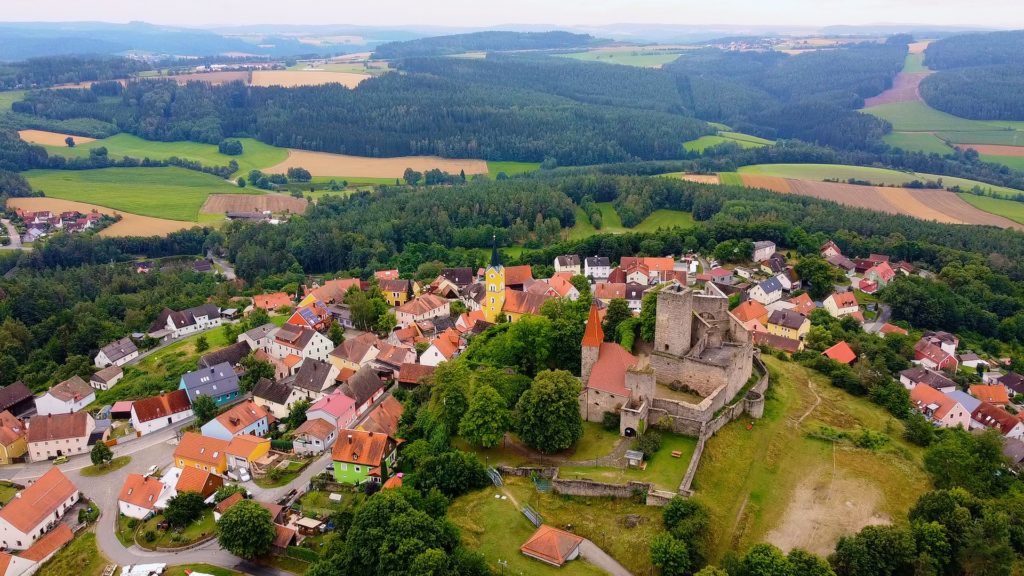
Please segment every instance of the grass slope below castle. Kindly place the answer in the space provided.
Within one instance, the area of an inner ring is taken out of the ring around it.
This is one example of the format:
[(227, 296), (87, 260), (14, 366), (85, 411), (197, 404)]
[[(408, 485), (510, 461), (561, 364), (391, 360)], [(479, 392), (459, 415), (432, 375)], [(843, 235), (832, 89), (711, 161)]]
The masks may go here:
[[(708, 442), (694, 482), (695, 498), (708, 506), (712, 519), (713, 558), (719, 560), (727, 551), (743, 551), (755, 543), (767, 541), (786, 549), (799, 547), (823, 554), (830, 552), (839, 536), (852, 533), (869, 524), (905, 522), (906, 513), (919, 496), (931, 486), (922, 467), (922, 450), (902, 440), (904, 424), (864, 398), (855, 397), (833, 386), (823, 377), (796, 364), (768, 357), (764, 358), (773, 376), (763, 420), (751, 421), (744, 417), (726, 426)], [(888, 435), (889, 445), (874, 452), (810, 437), (823, 426), (855, 434), (862, 428)]]

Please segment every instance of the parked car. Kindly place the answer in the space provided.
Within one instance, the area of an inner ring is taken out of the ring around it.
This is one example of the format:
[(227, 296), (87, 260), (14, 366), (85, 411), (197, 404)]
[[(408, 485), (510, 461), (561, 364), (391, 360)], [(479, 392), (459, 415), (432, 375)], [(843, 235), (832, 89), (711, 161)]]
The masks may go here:
[(53, 460), (53, 465), (58, 465), (66, 463), (68, 460), (67, 456), (62, 455), (57, 457)]

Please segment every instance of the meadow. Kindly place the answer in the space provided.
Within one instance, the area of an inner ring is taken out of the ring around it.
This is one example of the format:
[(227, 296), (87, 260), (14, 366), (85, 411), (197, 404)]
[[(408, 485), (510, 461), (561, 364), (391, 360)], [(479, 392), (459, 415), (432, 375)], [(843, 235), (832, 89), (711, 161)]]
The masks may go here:
[(713, 135), (703, 136), (695, 140), (685, 142), (683, 146), (686, 151), (702, 153), (705, 149), (727, 143), (734, 143), (745, 149), (762, 147), (774, 144), (773, 141), (746, 134), (726, 131), (719, 131), (717, 135)]
[(34, 170), (23, 173), (35, 190), (43, 191), (47, 197), (83, 202), (143, 216), (192, 222), (197, 221), (200, 208), (210, 194), (259, 194), (263, 192), (252, 188), (239, 188), (211, 175), (176, 167), (154, 168), (110, 168), (94, 170)]
[[(71, 158), (88, 157), (92, 149), (100, 147), (108, 148), (108, 156), (116, 158), (127, 156), (138, 159), (148, 158), (156, 160), (165, 160), (173, 156), (202, 163), (208, 166), (226, 166), (232, 159), (238, 163), (239, 169), (236, 175), (242, 176), (254, 169), (262, 169), (282, 162), (289, 156), (286, 149), (275, 147), (250, 138), (242, 138), (243, 154), (236, 156), (231, 156), (220, 153), (216, 145), (198, 143), (185, 141), (171, 142), (150, 141), (126, 133), (122, 133), (104, 139), (78, 144), (73, 148), (52, 145), (44, 146), (50, 154), (55, 154)], [(31, 142), (30, 137), (22, 136)]]
[(653, 232), (660, 228), (681, 227), (691, 227), (695, 223), (691, 214), (687, 212), (663, 209), (654, 212), (633, 228), (623, 226), (621, 219), (611, 202), (597, 203), (602, 216), (602, 227), (599, 231), (593, 227), (583, 210), (577, 207), (576, 212), (576, 224), (568, 230), (568, 239), (573, 240), (580, 240), (596, 234), (620, 234), (630, 232)]
[(936, 181), (940, 178), (945, 188), (958, 186), (966, 190), (976, 186), (995, 194), (1018, 195), (1021, 191), (967, 179), (954, 177), (912, 172), (904, 172), (888, 169), (845, 165), (823, 164), (765, 164), (745, 166), (738, 169), (739, 174), (762, 175), (804, 180), (821, 181), (828, 179), (837, 179), (844, 181), (851, 178), (870, 182), (875, 185), (900, 186), (915, 180), (923, 181), (928, 180)]
[(540, 163), (507, 161), (487, 161), (488, 175), (493, 179), (497, 178), (498, 174), (503, 172), (508, 176), (512, 176), (535, 171), (540, 169)]
[(561, 55), (565, 57), (577, 60), (642, 67), (651, 67), (656, 68), (676, 60), (681, 55), (677, 52), (668, 52), (655, 50), (626, 47), (619, 49), (601, 49)]
[(12, 104), (23, 99), (26, 91), (18, 91), (4, 91), (0, 92), (0, 114), (10, 112)]
[(895, 132), (885, 136), (883, 140), (891, 146), (901, 148), (908, 151), (919, 151), (927, 153), (936, 153), (942, 155), (950, 153), (953, 151), (942, 139), (932, 133), (924, 132)]
[(1002, 216), (1019, 223), (1024, 224), (1024, 203), (1010, 200), (1006, 200), (972, 194), (965, 193), (957, 195), (966, 202), (986, 212)]

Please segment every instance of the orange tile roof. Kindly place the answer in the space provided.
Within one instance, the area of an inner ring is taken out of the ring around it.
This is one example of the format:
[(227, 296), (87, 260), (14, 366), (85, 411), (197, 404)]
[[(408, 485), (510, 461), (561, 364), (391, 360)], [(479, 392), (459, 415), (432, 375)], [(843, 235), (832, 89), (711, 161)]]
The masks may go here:
[(652, 272), (669, 272), (674, 270), (674, 259), (671, 257), (622, 257), (620, 261), (620, 267), (627, 268), (636, 264), (641, 264), (645, 266)]
[(163, 484), (156, 478), (144, 476), (140, 474), (129, 474), (125, 480), (119, 495), (118, 500), (149, 510), (153, 510), (163, 488)]
[(251, 434), (233, 436), (225, 451), (228, 454), (248, 459), (258, 447), (265, 443), (269, 444), (271, 439), (265, 438), (261, 438)]
[(596, 389), (622, 396), (629, 396), (629, 392), (625, 386), (625, 377), (626, 371), (637, 363), (637, 358), (628, 352), (617, 343), (601, 343), (598, 358), (591, 372), (587, 387)]
[(856, 359), (856, 355), (850, 346), (844, 341), (842, 341), (822, 352), (823, 355), (831, 359), (844, 364), (850, 364)]
[(283, 363), (290, 369), (300, 363), (303, 359), (302, 357), (294, 354), (289, 354), (283, 359)]
[(383, 270), (375, 271), (374, 276), (379, 280), (390, 280), (399, 278), (399, 271), (396, 269), (391, 269), (389, 270)]
[(807, 293), (804, 293), (800, 295), (789, 299), (789, 302), (794, 305), (794, 310), (806, 316), (807, 316), (817, 308), (813, 301)]
[(1006, 388), (1001, 385), (972, 385), (969, 389), (969, 394), (974, 397), (984, 402), (997, 405), (1002, 404), (1008, 404), (1010, 400)]
[(595, 297), (601, 300), (609, 300), (617, 298), (625, 298), (626, 285), (623, 283), (605, 282), (596, 284), (593, 292)]
[(252, 424), (262, 419), (266, 418), (268, 414), (266, 410), (252, 401), (250, 400), (236, 405), (216, 417), (216, 419), (229, 433), (234, 434)]
[(520, 549), (523, 554), (556, 566), (562, 566), (577, 549), (583, 541), (583, 537), (546, 525), (541, 525), (528, 541), (522, 545)]
[(927, 385), (917, 385), (910, 392), (911, 401), (915, 404), (919, 411), (922, 407), (926, 407), (933, 404), (937, 406), (933, 413), (933, 417), (938, 420), (942, 420), (957, 403), (955, 399)]
[(254, 307), (270, 311), (275, 310), (283, 306), (292, 306), (293, 302), (288, 294), (283, 292), (275, 292), (277, 293), (264, 294), (253, 296), (253, 303)]
[(383, 483), (381, 487), (382, 490), (389, 489), (401, 488), (403, 484), (403, 473), (398, 473), (393, 476)]
[(5, 506), (0, 511), (0, 517), (25, 534), (35, 529), (40, 524), (64, 502), (77, 492), (77, 488), (63, 473), (59, 468), (52, 468), (32, 484), (23, 490)]
[(600, 347), (604, 340), (604, 334), (599, 315), (598, 307), (592, 303), (589, 313), (584, 336), (582, 340), (582, 346), (587, 347)]
[(550, 298), (546, 296), (526, 293), (508, 288), (505, 292), (505, 301), (503, 307), (503, 311), (521, 314), (539, 315), (542, 305)]
[(394, 396), (388, 395), (384, 399), (375, 409), (368, 414), (366, 420), (359, 426), (364, 430), (377, 433), (384, 434), (394, 437), (397, 433), (399, 422), (404, 410), (403, 406)]
[(26, 429), (22, 421), (17, 418), (7, 410), (2, 411), (4, 412), (0, 412), (0, 445), (8, 446), (19, 439), (26, 437)]
[(220, 502), (214, 507), (214, 511), (221, 514), (238, 502), (244, 498), (242, 494), (237, 492), (226, 498)]
[(339, 432), (339, 437), (332, 450), (332, 459), (336, 461), (373, 466), (379, 466), (384, 457), (389, 443), (389, 436), (384, 434), (357, 430), (344, 429)]
[(764, 305), (754, 300), (746, 300), (734, 308), (731, 312), (739, 321), (744, 323), (752, 320), (766, 318), (768, 314), (768, 312)]
[(32, 443), (64, 439), (79, 438), (87, 435), (88, 425), (91, 417), (87, 412), (82, 411), (68, 414), (37, 415), (30, 418), (28, 429), (28, 442)]
[(886, 334), (892, 333), (905, 335), (909, 334), (907, 330), (898, 326), (889, 323), (885, 323), (880, 330), (881, 333)]
[(520, 285), (524, 284), (529, 280), (533, 280), (532, 269), (530, 265), (519, 265), (517, 266), (504, 267), (505, 284), (506, 286), (513, 285)]
[(408, 314), (415, 316), (425, 314), (443, 307), (448, 304), (448, 301), (438, 296), (431, 294), (424, 294), (415, 299), (408, 302), (397, 308), (396, 312)]
[(830, 297), (838, 308), (845, 308), (859, 306), (855, 295), (853, 292), (835, 292)]
[(441, 353), (443, 357), (449, 360), (458, 352), (461, 341), (461, 336), (454, 328), (449, 328), (441, 334), (430, 343)]
[(35, 562), (42, 562), (59, 550), (73, 539), (74, 534), (68, 525), (61, 522), (51, 531), (43, 536), (30, 547), (19, 555), (20, 557)]
[(205, 471), (192, 467), (187, 467), (182, 470), (175, 488), (176, 492), (184, 492), (188, 491), (202, 494), (209, 480), (213, 473), (209, 471)]
[(568, 273), (562, 273), (560, 274), (556, 274), (547, 281), (550, 286), (559, 296), (564, 298), (570, 295), (575, 288), (575, 286), (565, 277), (562, 275), (568, 275)]
[(134, 401), (133, 406), (136, 415), (140, 422), (147, 422), (191, 410), (191, 406), (187, 391), (183, 389), (178, 389), (171, 392)]
[(296, 533), (296, 530), (291, 528), (286, 527), (279, 524), (275, 524), (275, 537), (271, 545), (277, 548), (285, 548), (289, 546)]
[(217, 438), (208, 437), (194, 432), (186, 432), (182, 437), (174, 453), (174, 459), (181, 458), (216, 466), (223, 463), (228, 442)]
[(294, 436), (308, 435), (325, 441), (336, 428), (333, 424), (321, 418), (316, 418), (311, 420), (308, 420), (295, 429)]
[(435, 367), (411, 363), (403, 363), (400, 368), (398, 379), (399, 383), (406, 384), (419, 384), (424, 377), (431, 375), (435, 371)]

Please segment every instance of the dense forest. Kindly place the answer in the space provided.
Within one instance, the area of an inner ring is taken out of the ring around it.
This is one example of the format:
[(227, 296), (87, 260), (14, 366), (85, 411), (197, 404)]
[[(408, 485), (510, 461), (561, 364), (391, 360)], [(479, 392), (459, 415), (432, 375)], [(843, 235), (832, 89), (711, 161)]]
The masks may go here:
[(925, 65), (934, 70), (993, 65), (1020, 64), (1020, 56), (1024, 51), (1024, 30), (1007, 31), (956, 35), (932, 42), (925, 51)]
[(938, 72), (925, 78), (920, 85), (920, 94), (932, 107), (960, 117), (984, 120), (1024, 120), (1024, 100), (1020, 97), (1024, 88), (1024, 64), (1018, 62), (1013, 64), (953, 69)]
[(587, 34), (576, 34), (564, 31), (534, 32), (486, 31), (424, 38), (382, 44), (374, 49), (373, 58), (391, 60), (415, 57), (453, 55), (470, 52), (570, 49), (583, 48), (598, 44), (599, 40)]
[(886, 122), (854, 111), (863, 106), (864, 98), (880, 93), (889, 87), (895, 74), (902, 68), (907, 48), (900, 38), (885, 44), (867, 43), (836, 50), (818, 51), (792, 56), (776, 52), (737, 52), (709, 49), (685, 52), (679, 59), (662, 67), (677, 78), (680, 92), (688, 109), (701, 119), (727, 123), (736, 130), (770, 138), (792, 138), (842, 148), (871, 149), (879, 147), (879, 140), (890, 128)]
[(363, 82), (356, 91), (337, 85), (296, 88), (249, 88), (240, 83), (218, 86), (195, 82), (182, 87), (172, 82), (147, 81), (130, 83), (116, 99), (105, 96), (109, 83), (87, 90), (36, 91), (14, 111), (53, 121), (84, 117), (116, 125), (120, 130), (153, 140), (188, 140), (218, 144), (224, 137), (252, 136), (277, 146), (370, 156), (433, 155), (501, 160), (542, 161), (550, 156), (562, 165), (682, 157), (682, 142), (712, 131), (704, 123), (689, 117), (650, 110), (617, 108), (590, 104), (524, 87), (517, 88), (465, 82), (424, 74), (389, 74)]
[(149, 65), (142, 61), (123, 58), (80, 57), (76, 56), (55, 56), (36, 58), (13, 63), (0, 64), (0, 90), (43, 88), (57, 85), (110, 80), (126, 78), (133, 74), (149, 69)]

